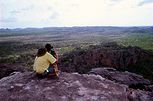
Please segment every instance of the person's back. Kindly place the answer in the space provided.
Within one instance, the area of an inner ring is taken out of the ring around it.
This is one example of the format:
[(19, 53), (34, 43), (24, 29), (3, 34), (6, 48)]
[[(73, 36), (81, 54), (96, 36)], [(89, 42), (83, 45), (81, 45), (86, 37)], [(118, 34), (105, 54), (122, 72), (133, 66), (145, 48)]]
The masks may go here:
[(47, 52), (46, 51), (45, 55), (38, 57), (35, 58), (34, 69), (36, 72), (41, 74), (42, 73), (46, 70), (47, 70), (47, 69), (50, 65), (51, 64), (55, 63), (56, 61), (56, 59), (51, 55)]
[[(48, 68), (52, 68), (52, 69), (56, 68), (56, 66), (52, 67), (50, 67), (50, 64), (55, 64), (56, 63), (56, 59), (49, 53), (45, 51), (47, 50), (44, 48), (40, 48), (42, 49), (39, 49), (36, 57), (34, 63), (34, 68), (33, 66), (34, 71), (38, 74), (44, 74), (47, 70), (48, 72)], [(55, 71), (57, 71), (56, 69)]]

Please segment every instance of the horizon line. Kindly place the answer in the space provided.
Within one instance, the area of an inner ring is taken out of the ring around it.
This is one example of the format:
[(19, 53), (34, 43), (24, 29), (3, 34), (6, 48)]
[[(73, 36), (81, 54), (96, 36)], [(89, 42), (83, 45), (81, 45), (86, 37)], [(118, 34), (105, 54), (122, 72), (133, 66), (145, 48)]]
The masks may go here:
[(53, 26), (39, 27), (20, 27), (12, 28), (4, 27), (0, 27), (0, 29), (13, 29), (11, 30), (16, 29), (37, 29), (50, 28), (68, 28), (81, 27), (153, 27), (153, 25), (137, 25), (131, 26), (133, 25), (125, 26), (120, 25), (122, 26), (109, 25), (111, 26), (107, 25), (106, 26), (102, 25), (104, 26), (96, 25), (98, 26), (94, 26), (90, 25), (92, 26), (88, 25), (90, 26)]

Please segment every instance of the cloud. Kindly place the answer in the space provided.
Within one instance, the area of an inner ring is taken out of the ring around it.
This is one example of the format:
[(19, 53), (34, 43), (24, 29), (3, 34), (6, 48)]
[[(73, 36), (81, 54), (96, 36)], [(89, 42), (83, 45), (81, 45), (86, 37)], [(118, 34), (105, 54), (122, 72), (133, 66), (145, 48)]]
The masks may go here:
[(18, 20), (15, 18), (12, 17), (8, 18), (0, 19), (0, 22), (3, 23), (3, 22), (6, 23), (12, 22), (16, 22)]
[(144, 6), (142, 5), (153, 3), (153, 0), (143, 0), (137, 4), (139, 5), (137, 6)]
[[(141, 1), (139, 0), (63, 0), (65, 1), (59, 0), (7, 0), (0, 0), (0, 23), (2, 23), (0, 27), (35, 27), (56, 26), (81, 26), (100, 25), (104, 26), (105, 25), (120, 26), (149, 25), (153, 25), (153, 20), (152, 22), (153, 14), (153, 4), (148, 2), (146, 6), (146, 1), (150, 2), (150, 0)], [(138, 4), (142, 4), (139, 7)]]
[(20, 13), (20, 11), (15, 10), (13, 10), (11, 11), (9, 12), (13, 14)]

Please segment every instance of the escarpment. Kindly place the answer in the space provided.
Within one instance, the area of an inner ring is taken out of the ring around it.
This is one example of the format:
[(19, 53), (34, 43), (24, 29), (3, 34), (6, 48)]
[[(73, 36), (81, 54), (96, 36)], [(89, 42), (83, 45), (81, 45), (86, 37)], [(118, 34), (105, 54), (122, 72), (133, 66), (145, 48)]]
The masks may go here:
[[(1, 77), (0, 82), (0, 101), (14, 101), (18, 100), (22, 101), (26, 100), (27, 101), (153, 101), (153, 86), (152, 81), (141, 75), (136, 74), (126, 70), (130, 69), (135, 70), (139, 69), (144, 71), (145, 69), (149, 71), (145, 71), (150, 78), (152, 75), (148, 73), (152, 72), (152, 66), (153, 52), (146, 51), (137, 47), (125, 47), (112, 44), (104, 44), (106, 45), (92, 46), (87, 49), (80, 49), (64, 55), (60, 57), (59, 61), (59, 65), (60, 71), (59, 79), (50, 79), (52, 78), (39, 79), (34, 72), (21, 70), (21, 68), (10, 65), (0, 65)], [(18, 63), (22, 63), (22, 58), (17, 61)], [(26, 58), (27, 60), (31, 60)]]
[(92, 46), (87, 49), (82, 49), (76, 50), (67, 54), (65, 54), (60, 58), (59, 62), (59, 66), (60, 66), (62, 71), (69, 72), (74, 72), (85, 73), (89, 72), (92, 68), (107, 67), (112, 67), (117, 69), (117, 70), (134, 72), (135, 73), (140, 74), (149, 79), (152, 79), (153, 77), (153, 53), (149, 51), (144, 50), (138, 47), (126, 47), (120, 46), (114, 43), (108, 43), (108, 44), (93, 46)]

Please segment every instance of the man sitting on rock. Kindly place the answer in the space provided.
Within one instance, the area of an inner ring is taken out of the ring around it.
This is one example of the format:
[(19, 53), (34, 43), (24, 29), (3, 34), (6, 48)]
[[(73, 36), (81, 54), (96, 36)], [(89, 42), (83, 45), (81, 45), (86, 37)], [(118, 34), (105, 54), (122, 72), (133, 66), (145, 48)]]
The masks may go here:
[[(48, 53), (50, 53), (56, 60), (56, 65), (58, 65), (58, 56), (55, 50), (52, 45), (47, 43), (45, 46), (46, 49)], [(59, 70), (58, 66), (56, 66), (56, 69)], [(50, 64), (50, 67), (52, 67), (52, 64)]]
[(42, 48), (38, 50), (37, 55), (34, 62), (34, 67), (33, 68), (35, 72), (36, 72), (38, 77), (42, 78), (47, 77), (58, 77), (58, 70), (56, 62), (57, 61), (51, 54), (46, 51), (46, 48)]
[(58, 60), (58, 56), (55, 50), (52, 45), (47, 43), (45, 46), (46, 49), (48, 53), (50, 53), (55, 59), (56, 57), (57, 62)]

